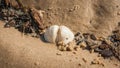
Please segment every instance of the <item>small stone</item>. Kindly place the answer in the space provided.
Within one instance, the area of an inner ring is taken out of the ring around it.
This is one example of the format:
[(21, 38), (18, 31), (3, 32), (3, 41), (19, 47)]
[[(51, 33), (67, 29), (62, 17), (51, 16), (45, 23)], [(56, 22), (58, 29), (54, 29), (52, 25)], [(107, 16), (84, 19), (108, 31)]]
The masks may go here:
[(67, 51), (73, 51), (75, 46), (75, 41), (71, 42), (70, 42), (67, 47), (67, 49), (66, 47)]
[(52, 7), (51, 7), (46, 10), (52, 10), (54, 8)]
[(118, 64), (116, 63), (113, 65), (118, 66)]
[(62, 53), (56, 53), (56, 55), (60, 55), (61, 57)]
[(73, 41), (69, 43), (68, 42), (68, 46), (75, 47), (76, 43), (77, 42)]
[(90, 53), (94, 53), (94, 49), (92, 49), (91, 48)]
[(110, 60), (114, 60), (114, 57), (110, 57)]
[(117, 9), (119, 6), (120, 5), (116, 5)]
[(69, 61), (71, 62), (73, 60), (70, 59)]
[(91, 34), (90, 37), (92, 40), (97, 40), (97, 39), (94, 34)]
[(112, 42), (111, 43), (110, 39), (105, 39), (106, 44), (110, 45)]
[(45, 30), (41, 30), (40, 33), (41, 35), (45, 33)]
[(100, 64), (99, 60), (95, 59), (90, 63), (93, 64)]
[(77, 59), (78, 59), (78, 57), (74, 57)]
[(84, 38), (87, 39), (89, 38), (90, 33), (83, 33)]
[(103, 50), (106, 49), (110, 48), (110, 46), (106, 44), (102, 44), (98, 47)]
[(112, 31), (112, 33), (118, 33), (119, 31), (120, 30), (116, 30)]
[(116, 14), (119, 15), (120, 15), (120, 11)]
[(68, 51), (72, 51), (73, 49), (73, 48), (69, 46), (65, 49)]
[(75, 37), (80, 35), (80, 32), (77, 32), (75, 35)]
[(99, 53), (104, 57), (109, 57), (113, 56), (113, 52), (111, 50), (107, 49), (104, 50)]
[(86, 63), (88, 61), (84, 58), (81, 59)]
[(86, 48), (87, 46), (86, 41), (85, 43), (84, 41), (80, 43), (80, 47), (82, 48)]
[(76, 39), (76, 45), (80, 45), (81, 41), (82, 42), (79, 38), (78, 42)]
[(73, 12), (75, 10), (73, 9), (69, 9), (69, 12)]
[(81, 63), (79, 63), (78, 66), (81, 66)]
[(75, 50), (73, 53), (74, 54), (76, 54)]
[(101, 54), (98, 54), (98, 57), (101, 57)]
[(103, 63), (99, 64), (102, 65), (104, 68), (105, 64)]
[(33, 64), (37, 66), (38, 64), (39, 66), (39, 61), (38, 63), (37, 61)]
[(7, 16), (7, 13), (5, 12), (4, 11), (3, 16)]
[(106, 38), (100, 37), (98, 37), (97, 39), (98, 41), (102, 41)]
[(75, 41), (79, 41), (80, 39), (80, 37), (78, 35), (76, 38), (75, 36)]
[(91, 46), (97, 45), (97, 42), (91, 39), (89, 39), (85, 41), (89, 48), (91, 48)]
[(8, 22), (7, 19), (7, 17), (4, 17), (2, 18)]
[(95, 48), (94, 51), (97, 52), (101, 52), (102, 50), (98, 48)]
[(120, 22), (118, 22), (118, 26), (120, 26)]
[(92, 49), (94, 49), (99, 47), (99, 45), (94, 45), (89, 47)]
[(95, 44), (98, 45), (102, 44), (102, 41), (95, 41)]
[(38, 35), (36, 33), (32, 33), (31, 35), (32, 37), (36, 37)]
[(64, 45), (63, 41), (61, 41), (57, 43), (57, 46), (63, 46)]
[(61, 51), (66, 51), (66, 47), (64, 46), (58, 46), (58, 49)]
[(4, 28), (10, 28), (10, 26), (7, 22), (4, 26)]
[(81, 48), (79, 46), (75, 46), (74, 49), (76, 51), (77, 51)]

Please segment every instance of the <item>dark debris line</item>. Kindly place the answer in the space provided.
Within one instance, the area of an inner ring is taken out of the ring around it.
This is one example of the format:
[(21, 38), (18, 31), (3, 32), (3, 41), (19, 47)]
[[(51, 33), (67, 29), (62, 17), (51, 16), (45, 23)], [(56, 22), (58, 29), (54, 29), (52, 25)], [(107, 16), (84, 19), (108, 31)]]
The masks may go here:
[[(96, 38), (96, 36), (94, 34), (86, 33), (81, 34), (80, 32), (76, 33), (75, 36), (76, 45), (79, 45), (77, 46), (81, 45), (82, 41), (83, 42), (87, 43), (84, 45), (87, 45), (84, 49), (90, 50), (88, 51), (94, 50), (94, 52), (96, 52), (100, 54), (101, 54), (101, 56), (105, 58), (109, 58), (113, 56), (114, 56), (119, 59), (117, 60), (120, 60), (120, 29), (116, 29), (117, 30), (113, 31), (112, 35), (108, 36), (108, 38), (101, 38), (103, 37), (99, 38)], [(118, 27), (120, 28), (120, 26)]]
[(9, 0), (1, 0), (0, 5), (0, 20), (6, 21), (5, 22), (5, 23), (4, 27), (7, 28), (14, 27), (20, 31), (27, 34), (28, 33), (33, 33), (37, 35), (38, 36), (40, 36), (40, 32), (44, 29), (44, 25), (42, 19), (39, 14), (38, 15), (37, 9), (33, 8), (31, 8), (23, 6), (23, 4), (19, 1), (21, 0), (15, 0), (15, 3), (18, 5), (14, 6), (13, 3)]

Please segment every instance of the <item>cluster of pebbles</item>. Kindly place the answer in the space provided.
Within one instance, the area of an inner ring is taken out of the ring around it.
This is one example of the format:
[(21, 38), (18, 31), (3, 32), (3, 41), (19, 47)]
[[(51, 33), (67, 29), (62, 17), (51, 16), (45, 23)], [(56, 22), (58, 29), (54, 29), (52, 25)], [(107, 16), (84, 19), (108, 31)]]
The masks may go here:
[[(5, 28), (9, 27), (13, 27), (18, 28), (23, 27), (23, 24), (26, 24), (28, 20), (29, 22), (30, 18), (20, 10), (17, 11), (11, 8), (9, 9), (2, 9), (0, 13), (1, 13), (0, 16), (1, 14), (1, 19), (5, 21), (5, 25), (4, 26)], [(26, 31), (28, 30), (28, 32), (32, 32), (28, 29)]]
[(117, 30), (113, 31), (113, 35), (110, 36), (110, 41), (111, 39), (112, 45), (111, 43), (112, 50), (115, 56), (120, 60), (120, 27), (119, 25), (119, 30)]
[(17, 5), (18, 6), (13, 6), (13, 3), (9, 0), (1, 0), (0, 3), (0, 20), (6, 21), (5, 22), (5, 23), (4, 27), (7, 28), (14, 27), (20, 31), (26, 34), (31, 33), (35, 34), (33, 35), (35, 36), (39, 36), (42, 31), (44, 28), (42, 20), (42, 18), (37, 10), (38, 9), (33, 8), (33, 7), (31, 8), (23, 6), (21, 2), (19, 1), (21, 0), (15, 0), (15, 1)]
[(112, 35), (111, 35), (106, 38), (101, 37), (97, 38), (94, 34), (86, 33), (81, 34), (80, 32), (79, 32), (75, 34), (75, 38), (76, 46), (78, 46), (84, 49), (86, 49), (90, 51), (92, 53), (93, 52), (97, 52), (98, 53), (105, 58), (111, 57), (114, 56), (118, 58), (120, 61), (120, 30), (119, 29), (114, 31), (113, 31)]

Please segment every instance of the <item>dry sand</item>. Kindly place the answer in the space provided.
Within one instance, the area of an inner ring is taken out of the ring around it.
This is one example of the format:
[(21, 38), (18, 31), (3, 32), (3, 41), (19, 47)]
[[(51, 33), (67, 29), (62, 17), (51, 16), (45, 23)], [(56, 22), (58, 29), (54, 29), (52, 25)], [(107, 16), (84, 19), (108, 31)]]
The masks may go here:
[[(89, 53), (89, 51), (80, 49), (78, 51), (74, 51), (66, 52), (59, 51), (55, 45), (55, 44), (46, 43), (42, 41), (39, 39), (31, 37), (26, 35), (22, 35), (22, 33), (18, 32), (16, 29), (12, 28), (3, 28), (4, 23), (2, 22), (0, 22), (0, 68), (120, 68), (120, 62), (116, 59), (113, 58), (112, 60), (108, 59), (103, 59), (102, 57), (98, 57), (98, 54), (96, 53)], [(100, 62), (100, 64), (91, 64), (91, 63), (94, 59), (98, 59)]]
[[(44, 23), (48, 25), (48, 24), (53, 23), (51, 24), (65, 25), (72, 29), (74, 32), (78, 32), (79, 31), (83, 33), (86, 32), (93, 33), (97, 36), (101, 36), (105, 37), (111, 34), (112, 30), (114, 30), (115, 26), (116, 28), (119, 21), (120, 23), (120, 0), (59, 0), (61, 1), (57, 0), (21, 0), (21, 1), (25, 6), (36, 7), (37, 9), (41, 9), (45, 11), (44, 18)], [(16, 0), (12, 0), (10, 1), (14, 1)]]
[[(56, 44), (52, 44), (44, 42), (39, 39), (35, 38), (25, 35), (22, 34), (15, 29), (13, 28), (3, 28), (4, 24), (0, 20), (0, 68), (120, 68), (120, 61), (114, 58), (110, 59), (103, 59), (102, 57), (98, 57), (98, 54), (96, 53), (89, 53), (89, 51), (81, 49), (75, 52), (71, 51), (72, 52), (63, 52), (59, 51), (55, 45)], [(68, 26), (72, 31), (77, 32), (89, 32), (93, 33), (98, 36), (102, 36), (106, 37), (111, 34), (111, 32), (118, 24), (119, 21), (120, 23), (120, 0), (21, 0), (25, 6), (26, 5), (33, 6), (37, 8), (40, 8), (46, 12), (44, 17), (44, 21), (47, 25), (51, 23), (53, 24), (64, 25)], [(95, 59), (99, 59), (100, 63), (101, 64), (91, 64), (91, 62)], [(85, 60), (82, 59), (85, 58)]]

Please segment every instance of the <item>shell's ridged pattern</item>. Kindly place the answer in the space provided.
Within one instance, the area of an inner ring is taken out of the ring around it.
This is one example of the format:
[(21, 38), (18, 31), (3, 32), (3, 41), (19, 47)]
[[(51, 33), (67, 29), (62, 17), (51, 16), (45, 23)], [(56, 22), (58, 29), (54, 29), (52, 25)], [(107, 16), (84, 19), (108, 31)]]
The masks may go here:
[(66, 44), (72, 41), (73, 41), (74, 37), (74, 35), (70, 29), (65, 26), (60, 26), (60, 33), (61, 39), (62, 39), (64, 44)]
[(54, 26), (49, 27), (46, 31), (44, 35), (44, 37), (46, 41), (51, 43), (55, 43), (56, 38), (57, 36), (57, 32), (59, 28), (60, 27), (56, 25), (52, 25)]
[(73, 41), (74, 37), (74, 35), (72, 31), (67, 27), (66, 26), (62, 26), (52, 25), (54, 26), (50, 26), (46, 31), (44, 35), (45, 40), (51, 43), (54, 43), (61, 42), (61, 40), (64, 44), (68, 44), (69, 42)]

